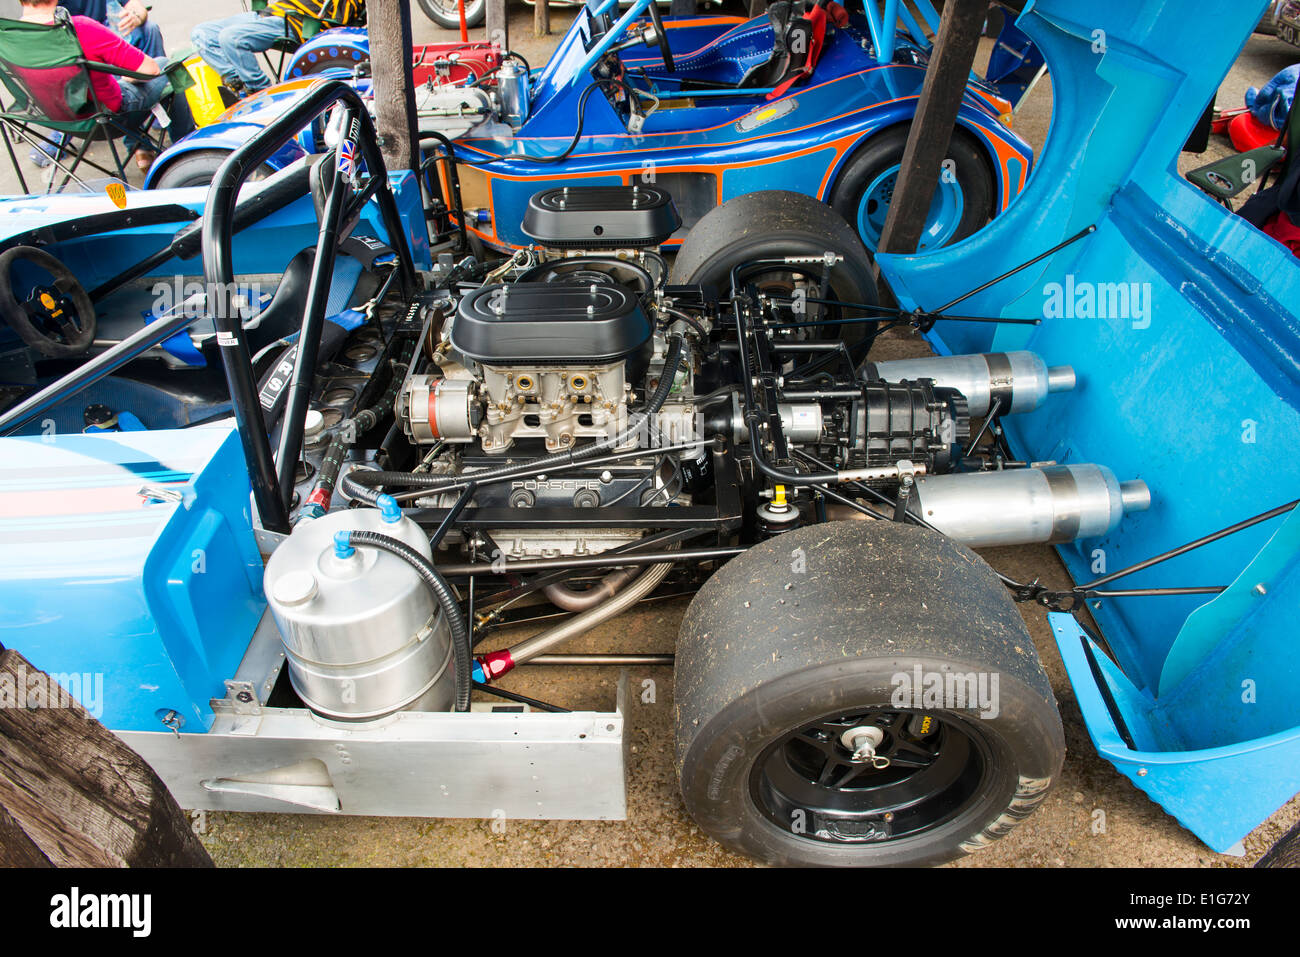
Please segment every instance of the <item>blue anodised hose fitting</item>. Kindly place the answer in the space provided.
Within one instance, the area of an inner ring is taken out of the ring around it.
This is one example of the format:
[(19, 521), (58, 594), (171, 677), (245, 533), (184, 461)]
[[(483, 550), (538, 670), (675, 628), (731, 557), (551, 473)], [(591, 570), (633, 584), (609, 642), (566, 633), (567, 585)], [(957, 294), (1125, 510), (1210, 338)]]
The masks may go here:
[(377, 497), (376, 504), (380, 511), (382, 521), (386, 524), (393, 524), (401, 521), (403, 515), (401, 507), (393, 496), (384, 494)]
[(335, 552), (336, 558), (343, 560), (349, 559), (355, 554), (355, 550), (351, 544), (351, 530), (341, 530), (335, 534), (334, 538)]

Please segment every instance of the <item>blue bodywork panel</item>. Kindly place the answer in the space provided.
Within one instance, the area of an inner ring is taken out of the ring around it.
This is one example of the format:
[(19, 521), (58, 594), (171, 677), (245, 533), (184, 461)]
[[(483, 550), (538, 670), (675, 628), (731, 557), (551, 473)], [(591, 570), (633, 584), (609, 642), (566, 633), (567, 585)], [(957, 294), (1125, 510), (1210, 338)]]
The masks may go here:
[[(864, 17), (854, 14), (848, 26), (831, 31), (811, 79), (770, 100), (765, 90), (690, 89), (688, 84), (735, 84), (749, 68), (766, 60), (773, 46), (772, 28), (766, 16), (722, 22), (705, 29), (667, 24), (677, 65), (669, 74), (656, 54), (633, 49), (621, 54), (630, 82), (675, 105), (650, 112), (640, 132), (630, 130), (626, 119), (603, 94), (587, 95), (582, 136), (572, 154), (561, 163), (531, 162), (529, 157), (553, 157), (570, 145), (579, 104), (592, 81), (581, 16), (534, 80), (533, 113), (512, 138), (467, 136), (457, 141), (458, 155), (484, 182), (492, 224), (475, 230), (486, 243), (503, 249), (530, 244), (519, 224), (529, 194), (552, 181), (578, 186), (637, 182), (650, 175), (673, 194), (684, 214), (684, 226), (666, 245), (678, 245), (701, 213), (736, 196), (767, 189), (788, 189), (830, 201), (840, 170), (872, 136), (911, 121), (925, 74), (926, 51), (900, 33), (885, 62), (879, 61), (872, 37), (879, 31)], [(1032, 161), (1031, 149), (998, 119), (1007, 106), (990, 87), (971, 81), (957, 122), (985, 151), (996, 192), (994, 212), (1003, 209), (1025, 184)]]
[[(206, 731), (213, 719), (209, 699), (225, 697), (224, 680), (234, 674), (263, 612), (262, 563), (251, 528), (248, 475), (237, 434), (227, 426), (186, 430), (0, 439), (0, 634), (36, 667), (56, 676), (82, 676), (81, 689), (102, 688), (102, 700), (82, 699), (112, 730), (161, 730), (161, 717), (175, 711), (185, 731)], [(139, 494), (144, 487), (181, 496), (180, 503)]]
[[(1030, 461), (1099, 462), (1151, 486), (1153, 508), (1130, 516), (1113, 534), (1059, 548), (1074, 581), (1088, 582), (1299, 497), (1300, 469), (1290, 451), (1300, 433), (1300, 264), (1288, 250), (1229, 212), (1177, 175), (1179, 150), (1258, 20), (1263, 4), (1214, 0), (1189, 19), (1179, 3), (1097, 0), (1084, 17), (1070, 0), (1037, 0), (1016, 23), (1044, 53), (1054, 80), (1055, 110), (1047, 145), (1023, 194), (989, 227), (957, 245), (917, 256), (879, 256), (883, 273), (905, 308), (934, 309), (1093, 225), (1096, 232), (961, 303), (960, 314), (1044, 319), (1039, 327), (938, 322), (929, 339), (942, 354), (1031, 348), (1053, 364), (1073, 364), (1080, 386), (1038, 412), (1003, 420), (1013, 449)], [(1106, 756), (1213, 848), (1227, 849), (1300, 789), (1300, 696), (1300, 652), (1294, 644), (1294, 615), (1300, 604), (1300, 525), (1292, 512), (1113, 583), (1115, 589), (1232, 585), (1219, 596), (1125, 597), (1088, 602), (1114, 660), (1083, 639), (1071, 618), (1054, 615), (1053, 628), (1094, 741)]]

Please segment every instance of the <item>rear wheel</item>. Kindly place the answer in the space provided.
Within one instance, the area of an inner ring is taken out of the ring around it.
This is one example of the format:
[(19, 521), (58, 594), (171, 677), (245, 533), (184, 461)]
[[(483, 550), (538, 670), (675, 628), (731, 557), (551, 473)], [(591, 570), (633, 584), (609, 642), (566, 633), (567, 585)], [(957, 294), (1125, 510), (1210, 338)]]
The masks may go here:
[[(995, 189), (990, 169), (978, 147), (966, 133), (957, 130), (951, 140), (944, 173), (940, 178), (924, 227), (918, 251), (938, 248), (964, 239), (985, 225), (992, 218)], [(908, 133), (908, 127), (895, 127), (873, 138), (852, 157), (837, 180), (829, 204), (856, 229), (864, 245), (873, 251), (878, 247), (899, 175)]]
[[(878, 304), (871, 257), (846, 221), (827, 205), (805, 194), (769, 189), (732, 198), (704, 215), (688, 234), (677, 253), (668, 283), (709, 286), (725, 299), (730, 293), (732, 268), (760, 260), (805, 257), (813, 261), (798, 266), (770, 265), (743, 270), (739, 279), (755, 284), (762, 293), (796, 300), (799, 295), (820, 299), (821, 258), (829, 251), (843, 258), (832, 270), (826, 298), (844, 303)], [(797, 319), (810, 320), (861, 317), (862, 311), (806, 303)], [(821, 327), (832, 336), (855, 342), (875, 328), (875, 322)]]
[(984, 846), (1014, 827), (1043, 799), (1062, 766), (1065, 740), (1050, 688), (1018, 610), (991, 569), (972, 552), (931, 530), (885, 522), (845, 522), (809, 526), (767, 541), (729, 563), (700, 590), (681, 626), (675, 672), (677, 765), (685, 805), (703, 830), (736, 851), (768, 863), (784, 865), (915, 865), (939, 863)]
[[(459, 17), (458, 0), (419, 0), (419, 6), (426, 16), (445, 29), (458, 30), (460, 22)], [(485, 20), (486, 0), (465, 0), (466, 23), (468, 27), (473, 28), (481, 25)]]

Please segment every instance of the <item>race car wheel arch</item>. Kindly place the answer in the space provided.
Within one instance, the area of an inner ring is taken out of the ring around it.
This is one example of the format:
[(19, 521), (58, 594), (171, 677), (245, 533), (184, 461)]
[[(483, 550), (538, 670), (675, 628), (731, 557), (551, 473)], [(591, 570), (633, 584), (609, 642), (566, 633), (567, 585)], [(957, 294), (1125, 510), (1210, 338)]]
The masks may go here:
[[(964, 239), (985, 225), (994, 216), (998, 194), (994, 168), (987, 152), (974, 135), (959, 127), (953, 133), (945, 165), (927, 220), (919, 249), (936, 248)], [(843, 165), (829, 194), (828, 204), (856, 228), (865, 246), (874, 251), (885, 221), (911, 124), (902, 123), (877, 132), (860, 145)]]
[[(1017, 825), (1043, 800), (1062, 767), (1065, 750), (1063, 731), (1052, 692), (1020, 613), (991, 569), (975, 553), (928, 529), (887, 522), (836, 522), (806, 526), (770, 539), (726, 564), (695, 596), (680, 628), (675, 669), (675, 761), (685, 805), (701, 829), (735, 851), (774, 865), (919, 865), (939, 863), (984, 847)], [(952, 699), (945, 677), (971, 697)]]

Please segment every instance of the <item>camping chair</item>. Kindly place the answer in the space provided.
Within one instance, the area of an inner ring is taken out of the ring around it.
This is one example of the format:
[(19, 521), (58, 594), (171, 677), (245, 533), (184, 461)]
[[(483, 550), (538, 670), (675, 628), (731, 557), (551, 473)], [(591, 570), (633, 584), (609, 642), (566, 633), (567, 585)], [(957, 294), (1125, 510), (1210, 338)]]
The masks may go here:
[[(345, 25), (315, 18), (302, 14), (295, 14), (302, 22), (302, 39), (298, 38), (286, 20), (285, 36), (274, 42), (271, 48), (263, 52), (263, 56), (272, 75), (277, 81), (283, 79), (283, 72), (286, 59), (295, 52), (306, 41), (325, 29)], [(246, 0), (246, 5), (250, 12), (260, 13), (268, 7), (269, 0)], [(278, 55), (278, 62), (273, 62), (272, 57), (273, 53)]]
[(1187, 179), (1208, 194), (1231, 208), (1228, 201), (1254, 184), (1263, 190), (1270, 173), (1276, 172), (1279, 179), (1284, 178), (1292, 160), (1293, 147), (1300, 142), (1300, 112), (1296, 111), (1293, 103), (1283, 131), (1273, 145), (1260, 147), (1215, 161), (1185, 174)]
[[(127, 175), (115, 140), (131, 134), (158, 150), (163, 147), (161, 129), (156, 140), (148, 134), (153, 125), (151, 115), (140, 121), (137, 115), (115, 113), (105, 108), (96, 95), (90, 75), (96, 72), (138, 80), (150, 80), (151, 76), (86, 59), (71, 20), (64, 8), (57, 8), (55, 23), (43, 24), (0, 19), (0, 79), (14, 101), (8, 107), (0, 103), (0, 134), (24, 193), (30, 192), (13, 146), (16, 138), (39, 150), (50, 146), (54, 166), (66, 175), (56, 191), (53, 187), (57, 176), (52, 169), (46, 192), (61, 192), (72, 180), (84, 189), (88, 187), (75, 173), (84, 164), (109, 176), (117, 175), (125, 184)], [(181, 61), (167, 67), (173, 93), (180, 93), (194, 83)], [(107, 141), (116, 169), (109, 169), (89, 157), (90, 146), (99, 138)], [(57, 134), (82, 141), (70, 165), (64, 165), (64, 144), (51, 137)]]

